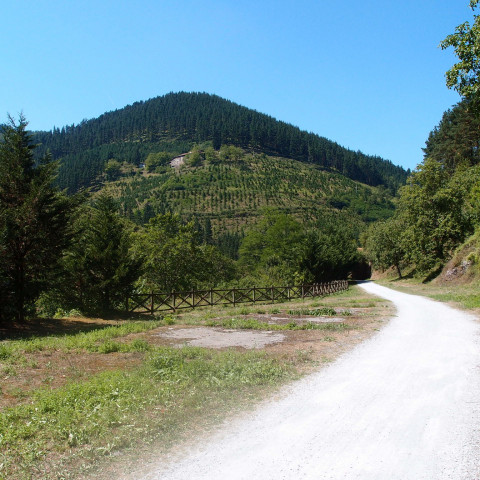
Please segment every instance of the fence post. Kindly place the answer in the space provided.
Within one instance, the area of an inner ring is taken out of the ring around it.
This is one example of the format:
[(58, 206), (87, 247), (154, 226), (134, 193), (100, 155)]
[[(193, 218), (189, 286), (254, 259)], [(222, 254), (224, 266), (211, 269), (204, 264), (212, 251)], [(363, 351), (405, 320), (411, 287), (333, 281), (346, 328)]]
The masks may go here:
[(176, 312), (176, 292), (174, 291), (172, 292), (173, 304), (173, 312)]
[(151, 292), (151, 308), (150, 308), (152, 316), (154, 313), (154, 294), (152, 290)]
[(255, 305), (256, 301), (256, 288), (254, 285), (253, 290), (253, 302)]
[(213, 305), (213, 288), (211, 288), (209, 293), (210, 301), (210, 305)]
[(235, 293), (235, 289), (236, 288), (232, 289), (232, 295), (233, 303), (234, 307), (236, 304)]

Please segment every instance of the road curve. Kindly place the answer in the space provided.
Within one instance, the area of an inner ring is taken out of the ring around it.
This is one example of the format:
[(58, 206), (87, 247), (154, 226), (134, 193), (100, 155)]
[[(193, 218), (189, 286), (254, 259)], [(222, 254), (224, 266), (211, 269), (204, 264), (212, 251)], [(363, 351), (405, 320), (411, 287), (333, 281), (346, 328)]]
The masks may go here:
[(473, 316), (428, 299), (399, 292), (371, 283), (360, 285), (368, 292), (386, 298), (396, 305), (397, 315), (376, 335), (322, 370), (292, 385), (279, 400), (261, 407), (249, 417), (226, 426), (207, 444), (200, 445), (188, 455), (171, 465), (159, 469), (143, 478), (147, 480), (230, 480), (281, 479), (444, 480), (480, 480), (480, 324)]

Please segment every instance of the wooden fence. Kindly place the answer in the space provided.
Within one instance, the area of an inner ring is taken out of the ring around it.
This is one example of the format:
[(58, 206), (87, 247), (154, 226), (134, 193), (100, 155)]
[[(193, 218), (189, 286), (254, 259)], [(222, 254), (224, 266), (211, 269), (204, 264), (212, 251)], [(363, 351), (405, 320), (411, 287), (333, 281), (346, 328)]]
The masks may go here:
[(348, 289), (348, 280), (338, 280), (332, 282), (298, 286), (237, 288), (165, 293), (133, 294), (126, 299), (125, 306), (127, 313), (146, 313), (151, 314), (164, 311), (175, 311), (179, 309), (221, 305), (235, 305), (243, 303), (274, 303), (278, 301), (287, 301), (293, 299), (322, 296)]

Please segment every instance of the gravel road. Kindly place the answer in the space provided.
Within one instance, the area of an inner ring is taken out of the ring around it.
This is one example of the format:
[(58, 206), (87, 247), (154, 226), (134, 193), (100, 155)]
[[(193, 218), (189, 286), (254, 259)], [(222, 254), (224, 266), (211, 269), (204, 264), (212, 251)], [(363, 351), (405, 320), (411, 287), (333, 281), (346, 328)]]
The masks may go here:
[(290, 386), (276, 401), (264, 405), (247, 417), (227, 425), (210, 441), (198, 446), (185, 457), (148, 475), (144, 479), (192, 480), (289, 479), (438, 480), (447, 479), (480, 480), (480, 325), (474, 316), (422, 297), (405, 294), (371, 283), (364, 283), (361, 288), (394, 302), (398, 314), (378, 334), (320, 371)]

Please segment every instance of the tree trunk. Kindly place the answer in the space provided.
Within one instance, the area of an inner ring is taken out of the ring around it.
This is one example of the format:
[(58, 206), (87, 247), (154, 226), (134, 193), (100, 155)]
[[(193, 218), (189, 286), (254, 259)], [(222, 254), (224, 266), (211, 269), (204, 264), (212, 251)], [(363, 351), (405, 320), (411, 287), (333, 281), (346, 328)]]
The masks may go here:
[(19, 323), (23, 323), (25, 320), (25, 285), (24, 264), (19, 264), (21, 265), (17, 265), (15, 279), (15, 291), (14, 295), (15, 301), (15, 315), (16, 319)]
[(401, 270), (399, 265), (397, 264), (396, 266), (399, 278), (402, 278), (402, 275)]

